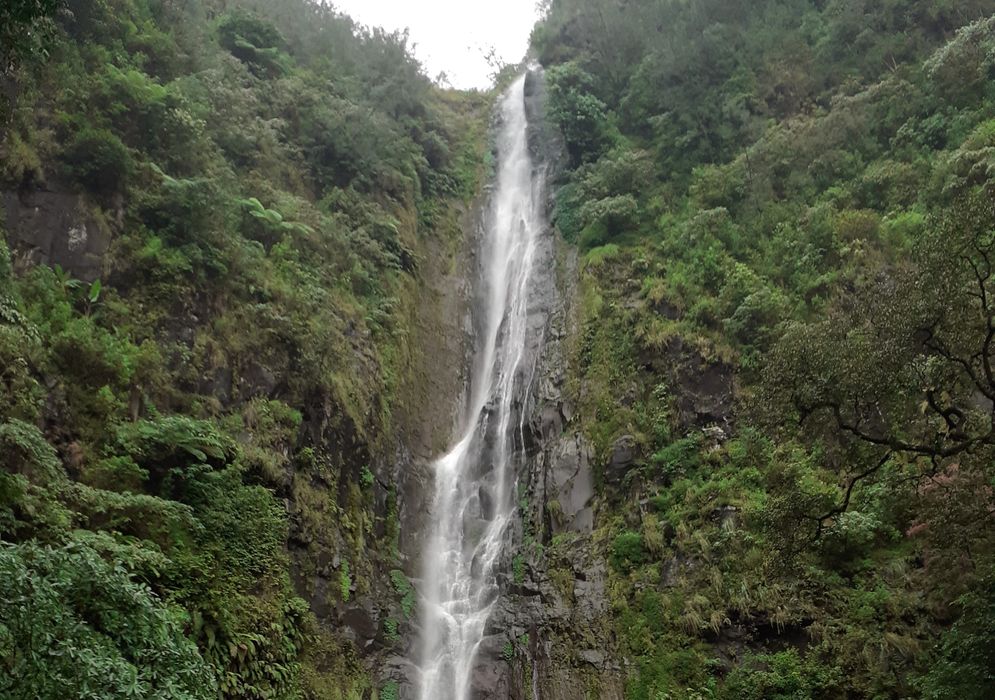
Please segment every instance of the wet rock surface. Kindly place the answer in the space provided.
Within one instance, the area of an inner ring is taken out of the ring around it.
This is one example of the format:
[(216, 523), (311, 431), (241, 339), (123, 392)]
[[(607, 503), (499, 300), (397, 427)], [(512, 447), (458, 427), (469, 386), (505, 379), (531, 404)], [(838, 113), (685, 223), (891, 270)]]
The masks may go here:
[(576, 434), (561, 439), (556, 446), (548, 474), (551, 482), (547, 486), (550, 496), (558, 506), (558, 513), (551, 518), (554, 535), (569, 531), (588, 534), (593, 530), (594, 516), (592, 501), (594, 494), (594, 482), (592, 470), (593, 450), (582, 435)]
[(567, 161), (565, 142), (561, 133), (545, 117), (545, 108), (547, 97), (547, 87), (541, 71), (529, 71), (525, 84), (526, 111), (529, 121), (529, 144), (534, 160), (545, 167), (551, 181), (555, 181), (566, 165)]
[[(528, 300), (525, 373), (519, 378), (516, 405), (525, 419), (518, 439), (517, 520), (508, 528), (498, 575), (502, 594), (495, 602), (471, 675), (472, 700), (575, 700), (593, 696), (607, 700), (622, 700), (624, 675), (610, 623), (606, 568), (590, 540), (596, 517), (595, 462), (592, 445), (578, 432), (575, 414), (566, 396), (567, 342), (576, 331), (573, 324), (577, 255), (551, 230), (544, 235), (534, 265), (534, 280)], [(419, 694), (420, 617), (402, 609), (388, 569), (399, 566), (417, 588), (428, 526), (426, 505), (432, 494), (431, 460), (445, 447), (464, 405), (453, 397), (465, 396), (477, 334), (471, 309), (478, 291), (473, 282), (482, 262), (477, 251), (482, 228), (482, 197), (477, 210), (465, 213), (464, 238), (455, 249), (440, 241), (430, 242), (419, 273), (425, 277), (418, 326), (410, 345), (416, 349), (414, 380), (404, 389), (405, 405), (397, 408), (396, 433), (371, 456), (354, 443), (357, 438), (324, 407), (316, 406), (307, 432), (328, 454), (349, 454), (351, 458), (333, 467), (357, 473), (367, 465), (373, 475), (372, 489), (378, 520), (372, 531), (381, 537), (385, 513), (396, 507), (399, 562), (375, 561), (373, 577), (345, 603), (340, 592), (345, 563), (336, 553), (346, 549), (343, 531), (312, 531), (295, 518), (296, 505), (290, 498), (295, 586), (324, 624), (351, 640), (378, 688), (396, 687), (398, 700), (417, 700)], [(541, 75), (534, 74), (525, 83), (530, 145), (542, 182), (554, 180), (564, 161), (561, 139), (545, 124)], [(243, 371), (218, 380), (234, 384), (232, 392), (265, 394), (273, 390), (264, 372)], [(474, 505), (472, 518), (483, 523), (496, 509), (484, 494)], [(573, 538), (567, 552), (552, 557), (544, 553), (553, 536)], [(624, 469), (639, 457), (633, 446), (628, 456), (620, 446), (619, 469)], [(552, 207), (549, 188), (537, 193)], [(344, 491), (338, 495), (340, 506), (349, 498)], [(318, 473), (314, 484), (327, 488)]]
[[(489, 625), (490, 635), (481, 646), (474, 671), (473, 700), (576, 700), (587, 697), (615, 700), (623, 698), (624, 676), (611, 627), (605, 565), (590, 541), (596, 506), (593, 448), (578, 431), (566, 393), (567, 359), (566, 342), (576, 330), (573, 322), (577, 256), (549, 230), (536, 266), (537, 276), (530, 297), (530, 317), (543, 319), (534, 332), (542, 341), (529, 350), (535, 354), (535, 376), (521, 402), (528, 417), (523, 449), (527, 457), (518, 472), (518, 523), (507, 533), (502, 570), (504, 595), (496, 602)], [(530, 144), (535, 158), (542, 163), (548, 182), (562, 165), (562, 143), (544, 121), (542, 76), (535, 74), (526, 82), (526, 101), (530, 122)], [(623, 471), (639, 458), (634, 439), (619, 446), (617, 468)], [(571, 538), (570, 548), (557, 548), (555, 558), (546, 547), (554, 536)]]
[(641, 357), (640, 361), (655, 374), (667, 377), (669, 386), (674, 388), (678, 421), (683, 431), (699, 428), (717, 428), (728, 434), (733, 422), (733, 409), (736, 388), (734, 368), (730, 365), (719, 361), (705, 359), (697, 349), (690, 347), (678, 338), (671, 341), (662, 353)]

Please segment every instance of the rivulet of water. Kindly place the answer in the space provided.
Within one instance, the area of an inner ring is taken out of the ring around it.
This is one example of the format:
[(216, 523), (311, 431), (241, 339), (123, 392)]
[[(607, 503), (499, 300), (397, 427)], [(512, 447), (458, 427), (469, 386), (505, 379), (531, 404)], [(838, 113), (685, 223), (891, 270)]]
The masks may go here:
[(434, 462), (434, 493), (430, 523), (433, 529), (423, 556), (424, 568), (421, 590), (421, 700), (468, 700), (474, 661), (491, 611), (499, 595), (495, 570), (514, 508), (516, 437), (523, 434), (524, 413), (520, 404), (533, 370), (528, 357), (528, 292), (539, 239), (544, 227), (539, 184), (528, 147), (523, 75), (506, 92), (501, 99), (497, 144), (497, 175), (487, 213), (480, 253), (480, 274), (476, 326), (478, 330), (468, 403), (462, 428), (451, 450)]

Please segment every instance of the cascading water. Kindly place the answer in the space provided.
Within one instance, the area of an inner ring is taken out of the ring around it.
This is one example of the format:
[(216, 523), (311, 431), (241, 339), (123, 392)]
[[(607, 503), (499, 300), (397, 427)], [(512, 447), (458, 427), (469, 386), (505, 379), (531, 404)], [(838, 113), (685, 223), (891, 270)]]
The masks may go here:
[(421, 679), (420, 700), (467, 700), (474, 662), (490, 613), (499, 595), (495, 568), (501, 554), (506, 529), (514, 513), (515, 462), (524, 432), (522, 398), (532, 380), (529, 356), (528, 291), (539, 237), (543, 230), (540, 179), (536, 177), (528, 146), (523, 75), (507, 91), (501, 100), (496, 184), (489, 207), (481, 249), (481, 275), (476, 324), (478, 332), (468, 403), (461, 433), (452, 449), (434, 463), (435, 488), (431, 518), (434, 527), (424, 557)]

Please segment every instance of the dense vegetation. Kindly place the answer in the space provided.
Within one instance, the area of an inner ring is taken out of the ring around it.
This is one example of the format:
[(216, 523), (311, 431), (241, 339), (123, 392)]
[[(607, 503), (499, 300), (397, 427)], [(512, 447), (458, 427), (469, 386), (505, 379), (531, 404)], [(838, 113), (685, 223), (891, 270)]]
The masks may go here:
[[(4, 93), (14, 98), (3, 122), (0, 179), (8, 212), (31, 210), (36, 200), (77, 222), (61, 263), (37, 255), (44, 230), (0, 231), (0, 299), (0, 695), (6, 698), (210, 698), (355, 697), (371, 686), (336, 630), (318, 625), (310, 607), (332, 608), (369, 589), (375, 571), (402, 608), (407, 579), (395, 571), (397, 524), (390, 483), (374, 482), (370, 459), (381, 449), (412, 364), (409, 332), (417, 302), (416, 275), (425, 240), (458, 240), (457, 207), (476, 190), (486, 99), (441, 92), (423, 77), (402, 36), (363, 29), (323, 5), (302, 1), (28, 0), (0, 8)], [(328, 568), (337, 583), (325, 592), (311, 590), (319, 565)], [(95, 269), (85, 258), (94, 240), (110, 241)]]
[[(995, 697), (995, 3), (984, 0), (549, 0), (531, 43), (547, 70), (550, 116), (564, 135), (568, 161), (555, 196), (555, 224), (582, 259), (568, 390), (599, 463), (596, 544), (610, 571), (611, 624), (628, 667), (627, 698), (817, 699)], [(420, 270), (431, 252), (459, 246), (459, 211), (480, 186), (487, 98), (440, 91), (423, 77), (402, 36), (361, 28), (322, 4), (299, 0), (14, 0), (0, 6), (0, 188), (8, 214), (41, 207), (73, 222), (68, 249), (44, 249), (41, 230), (0, 224), (0, 693), (11, 698), (395, 698), (396, 680), (376, 688), (350, 642), (327, 622), (359, 596), (375, 597), (387, 613), (376, 636), (383, 648), (398, 643), (416, 600), (398, 557), (398, 493), (375, 462), (390, 459), (398, 416), (415, 395)], [(577, 542), (563, 535), (543, 541), (551, 579)], [(524, 584), (527, 563), (518, 555), (512, 580)], [(528, 643), (505, 647), (506, 662)]]
[[(584, 429), (601, 457), (598, 542), (613, 571), (611, 589), (622, 653), (637, 662), (627, 688), (627, 698), (985, 698), (995, 696), (995, 460), (995, 301), (995, 189), (992, 185), (995, 145), (995, 3), (983, 1), (733, 0), (552, 0), (533, 35), (533, 49), (548, 70), (551, 116), (563, 130), (570, 161), (556, 199), (556, 224), (584, 252), (572, 386)], [(627, 440), (639, 449), (634, 464), (612, 457)], [(550, 560), (572, 543), (554, 538)]]

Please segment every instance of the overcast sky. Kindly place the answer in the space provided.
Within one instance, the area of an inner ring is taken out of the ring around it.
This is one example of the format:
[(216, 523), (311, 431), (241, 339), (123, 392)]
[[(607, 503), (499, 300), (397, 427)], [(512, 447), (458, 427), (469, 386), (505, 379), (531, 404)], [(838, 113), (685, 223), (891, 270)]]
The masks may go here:
[(529, 36), (537, 15), (536, 0), (367, 0), (332, 0), (332, 5), (362, 24), (393, 30), (409, 28), (412, 42), (416, 44), (415, 53), (430, 77), (434, 78), (441, 72), (445, 72), (451, 84), (457, 88), (488, 87), (490, 69), (484, 57), (492, 46), (503, 61), (513, 63), (522, 59), (526, 51)]

